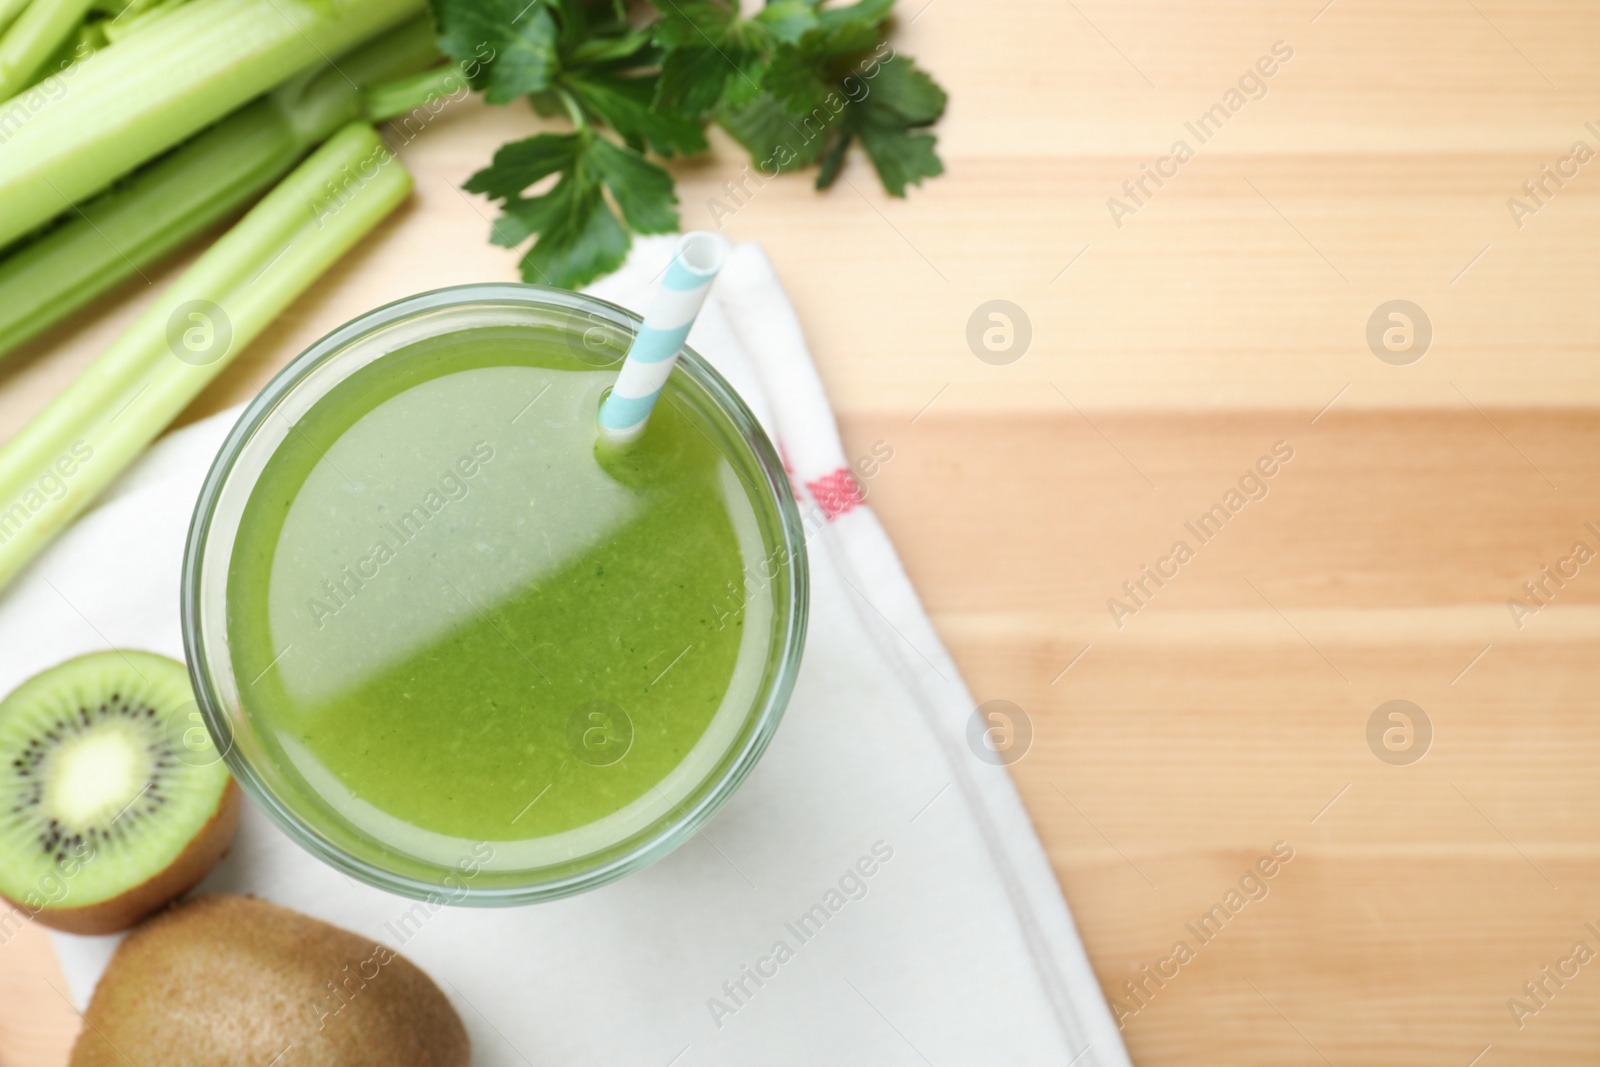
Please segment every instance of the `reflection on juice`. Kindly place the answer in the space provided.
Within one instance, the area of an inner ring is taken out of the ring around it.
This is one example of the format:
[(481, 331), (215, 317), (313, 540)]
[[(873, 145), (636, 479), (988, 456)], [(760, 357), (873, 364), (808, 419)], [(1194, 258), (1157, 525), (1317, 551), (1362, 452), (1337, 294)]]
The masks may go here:
[(587, 366), (546, 335), (507, 325), (475, 329), (414, 344), (352, 374), (301, 417), (269, 460), (247, 503), (229, 573), (227, 628), (243, 706), (308, 798), (382, 839), (445, 858), (465, 852), (450, 841), (561, 842), (554, 855), (575, 855), (659, 815), (721, 755), (760, 682), (768, 649), (773, 603), (748, 576), (763, 553), (761, 531), (776, 511), (744, 461), (733, 455), (723, 417), (670, 384), (644, 438), (619, 457), (596, 458), (596, 408), (615, 372)]

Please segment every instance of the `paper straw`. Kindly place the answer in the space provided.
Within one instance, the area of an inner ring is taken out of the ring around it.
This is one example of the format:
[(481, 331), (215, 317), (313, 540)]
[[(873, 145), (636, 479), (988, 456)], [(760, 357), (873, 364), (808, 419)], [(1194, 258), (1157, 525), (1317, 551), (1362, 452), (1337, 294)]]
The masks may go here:
[(723, 266), (729, 250), (726, 240), (715, 233), (696, 231), (683, 236), (640, 328), (627, 354), (614, 387), (600, 407), (599, 419), (602, 438), (615, 445), (630, 442), (641, 434), (714, 279)]

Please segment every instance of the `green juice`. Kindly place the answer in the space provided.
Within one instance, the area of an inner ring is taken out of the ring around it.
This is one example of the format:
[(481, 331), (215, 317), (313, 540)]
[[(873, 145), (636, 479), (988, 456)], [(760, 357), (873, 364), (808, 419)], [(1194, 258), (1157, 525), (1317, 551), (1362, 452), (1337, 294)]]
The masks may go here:
[(548, 332), (492, 325), (417, 341), (354, 372), (287, 425), (244, 506), (227, 576), (226, 626), (239, 703), (295, 806), (369, 840), (338, 842), (349, 851), (390, 850), (448, 865), (487, 841), (505, 868), (547, 865), (607, 847), (663, 818), (725, 758), (769, 663), (774, 606), (760, 575), (774, 570), (763, 536), (781, 521), (763, 475), (723, 414), (676, 371), (641, 440), (620, 453), (597, 451), (596, 411), (616, 371), (587, 364)]

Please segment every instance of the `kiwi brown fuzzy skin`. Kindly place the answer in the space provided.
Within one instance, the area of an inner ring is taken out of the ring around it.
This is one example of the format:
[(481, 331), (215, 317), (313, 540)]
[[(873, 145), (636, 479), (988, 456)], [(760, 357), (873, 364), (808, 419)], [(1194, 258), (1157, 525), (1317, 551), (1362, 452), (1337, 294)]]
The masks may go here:
[(92, 905), (70, 908), (44, 907), (37, 910), (0, 896), (14, 907), (30, 914), (35, 921), (54, 929), (81, 935), (100, 935), (118, 932), (129, 928), (197, 885), (225, 854), (235, 836), (240, 814), (241, 794), (237, 783), (230, 780), (224, 790), (216, 811), (170, 866), (145, 881), (112, 898)]
[(246, 896), (202, 896), (151, 918), (124, 939), (96, 989), (71, 1058), (71, 1067), (123, 1067), (127, 1064), (204, 1064), (208, 1067), (259, 1067), (280, 1058), (299, 1067), (469, 1067), (471, 1047), (463, 1024), (443, 993), (422, 971), (387, 948), (291, 910)]

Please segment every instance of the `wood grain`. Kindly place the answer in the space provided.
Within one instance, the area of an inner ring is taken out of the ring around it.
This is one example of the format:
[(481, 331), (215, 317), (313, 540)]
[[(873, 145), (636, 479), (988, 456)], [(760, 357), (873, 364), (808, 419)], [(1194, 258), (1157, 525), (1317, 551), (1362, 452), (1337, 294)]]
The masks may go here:
[(80, 1024), (78, 1016), (67, 999), (67, 987), (44, 929), (32, 924), (0, 934), (0, 1013), (0, 1065), (7, 1067), (55, 1067), (65, 1064)]
[[(1600, 525), (1600, 305), (1596, 304), (1600, 163), (1587, 164), (1517, 226), (1506, 202), (1581, 139), (1600, 149), (1600, 9), (1571, 0), (1333, 0), (1129, 0), (907, 0), (897, 41), (952, 91), (940, 138), (948, 173), (901, 202), (884, 197), (860, 158), (821, 196), (800, 176), (762, 185), (725, 224), (732, 237), (764, 241), (797, 305), (853, 455), (885, 441), (895, 452), (868, 490), (975, 695), (1024, 707), (1036, 738), (1013, 772), (1076, 916), (1104, 989), (1130, 1010), (1124, 1037), (1141, 1065), (1591, 1064), (1600, 1045), (1600, 964), (1585, 967), (1519, 1028), (1506, 1004), (1600, 922), (1600, 725), (1593, 713), (1600, 672), (1600, 570), (1587, 566), (1519, 629), (1505, 603)], [(524, 108), (451, 107), (401, 153), (419, 181), (413, 203), (301, 301), (194, 405), (189, 420), (245, 399), (316, 335), (379, 302), (437, 285), (514, 276), (514, 256), (484, 243), (486, 206), (454, 189), (499, 143), (537, 128)], [(73, 1024), (44, 980), (58, 981), (43, 938), (30, 934), (0, 948), (0, 1065), (60, 1065)], [(49, 337), (0, 369), (0, 434), (10, 434), (148, 300), (148, 289)], [(1295, 456), (1119, 628), (1106, 603), (1158, 559), (1279, 440)], [(1126, 991), (1280, 840), (1295, 856), (1172, 980), (1137, 1001)], [(1396, 297), (1420, 304), (1435, 331), (1427, 356), (1406, 367), (1379, 361), (1364, 340), (1372, 311)], [(1367, 719), (1389, 699), (1413, 700), (1432, 721), (1432, 747), (1419, 763), (1390, 766), (1367, 747)], [(995, 367), (968, 349), (968, 317), (991, 298), (1015, 302), (1031, 320), (1032, 345), (1017, 362)], [(1295, 55), (1203, 146), (1185, 130), (1279, 40)], [(678, 168), (685, 225), (703, 227), (740, 159), (723, 141), (711, 158)], [(1117, 227), (1106, 203), (1184, 137), (1195, 156)]]

